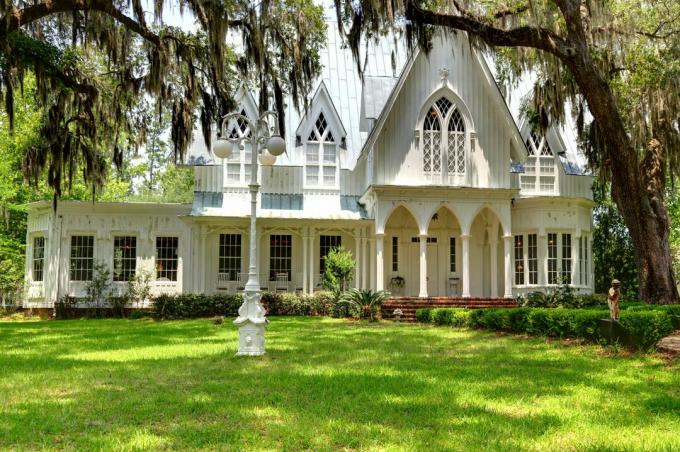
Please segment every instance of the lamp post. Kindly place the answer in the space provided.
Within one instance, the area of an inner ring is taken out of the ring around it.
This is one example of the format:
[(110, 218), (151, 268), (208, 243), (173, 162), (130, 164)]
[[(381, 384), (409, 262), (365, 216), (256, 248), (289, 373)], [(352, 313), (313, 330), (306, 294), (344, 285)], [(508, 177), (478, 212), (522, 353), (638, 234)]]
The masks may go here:
[[(234, 323), (239, 329), (239, 344), (237, 356), (259, 356), (265, 354), (265, 326), (267, 321), (265, 317), (265, 311), (260, 302), (261, 298), (259, 276), (257, 272), (257, 232), (256, 228), (257, 198), (259, 187), (257, 180), (258, 162), (264, 166), (270, 166), (274, 164), (277, 157), (285, 152), (285, 142), (278, 132), (278, 114), (273, 111), (266, 111), (255, 120), (235, 111), (222, 117), (220, 138), (216, 140), (213, 150), (216, 156), (223, 159), (229, 157), (235, 146), (237, 151), (242, 138), (227, 138), (226, 127), (230, 122), (244, 121), (249, 127), (252, 147), (251, 176), (249, 187), (251, 196), (250, 240), (249, 253), (249, 277), (245, 286), (244, 301), (238, 311), (238, 316)], [(267, 117), (274, 117), (274, 127), (270, 127)], [(260, 146), (262, 151), (257, 151)]]

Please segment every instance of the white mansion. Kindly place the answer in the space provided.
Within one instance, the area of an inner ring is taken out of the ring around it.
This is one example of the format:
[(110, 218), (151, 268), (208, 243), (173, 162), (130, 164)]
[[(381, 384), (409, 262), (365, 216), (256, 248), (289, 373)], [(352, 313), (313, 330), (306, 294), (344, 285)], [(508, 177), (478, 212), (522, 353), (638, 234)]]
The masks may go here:
[[(336, 24), (329, 23), (327, 45), (322, 54), (323, 71), (306, 113), (300, 115), (289, 102), (286, 113), (287, 152), (271, 167), (261, 167), (259, 174), (258, 227), (259, 274), (263, 290), (308, 293), (319, 289), (325, 254), (338, 245), (353, 252), (357, 262), (354, 285), (360, 288), (386, 289), (399, 296), (505, 298), (566, 283), (585, 293), (593, 288), (591, 244), (592, 211), (591, 176), (585, 175), (577, 152), (568, 148), (556, 128), (543, 137), (520, 118), (514, 118), (483, 57), (472, 48), (463, 33), (436, 40), (430, 55), (419, 52), (409, 55), (391, 39), (369, 45), (365, 79), (360, 81), (351, 52), (341, 44)], [(211, 154), (198, 136), (187, 164), (195, 170), (195, 189), (193, 205), (130, 203), (60, 202), (55, 212), (49, 202), (30, 205), (26, 260), (27, 306), (49, 306), (62, 295), (81, 296), (98, 260), (112, 268), (113, 285), (122, 292), (131, 276), (145, 268), (153, 273), (153, 293), (233, 293), (243, 289), (247, 277), (250, 204), (250, 146), (248, 142), (224, 161)], [(239, 91), (240, 110), (253, 119), (258, 114), (252, 94), (242, 87)], [(232, 123), (227, 131), (233, 136), (249, 136), (246, 124)]]

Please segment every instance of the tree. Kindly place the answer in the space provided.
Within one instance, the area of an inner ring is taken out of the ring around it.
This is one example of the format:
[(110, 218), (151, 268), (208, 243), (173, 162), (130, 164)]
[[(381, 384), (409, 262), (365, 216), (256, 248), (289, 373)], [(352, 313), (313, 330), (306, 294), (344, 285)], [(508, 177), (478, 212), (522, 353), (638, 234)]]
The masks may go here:
[[(37, 186), (44, 176), (57, 199), (71, 186), (75, 175), (82, 170), (84, 180), (93, 193), (103, 186), (108, 170), (107, 159), (118, 166), (146, 140), (150, 119), (143, 103), (146, 98), (154, 98), (171, 113), (171, 138), (175, 160), (182, 159), (190, 143), (198, 112), (206, 143), (210, 147), (209, 127), (234, 106), (231, 95), (238, 79), (255, 82), (260, 93), (260, 108), (276, 107), (283, 121), (283, 93), (290, 92), (296, 101), (306, 98), (311, 82), (319, 72), (318, 49), (325, 36), (321, 9), (310, 0), (263, 1), (255, 3), (242, 0), (160, 0), (153, 3), (153, 21), (149, 23), (141, 0), (126, 2), (107, 0), (54, 0), (44, 1), (8, 0), (0, 4), (0, 95), (4, 101), (10, 129), (14, 127), (14, 100), (28, 72), (36, 74), (38, 107), (44, 108), (39, 140), (28, 149), (23, 161), (24, 174)], [(163, 9), (177, 4), (197, 20), (201, 31), (190, 33), (163, 24)], [(240, 60), (226, 45), (226, 34), (231, 31), (244, 33), (246, 51)], [(241, 77), (232, 76), (240, 69)]]
[(461, 0), (447, 3), (418, 0), (335, 0), (341, 32), (349, 25), (348, 42), (357, 56), (362, 36), (371, 36), (392, 29), (399, 23), (405, 23), (405, 34), (409, 44), (428, 50), (435, 26), (449, 32), (467, 32), (474, 45), (505, 49), (498, 52), (511, 81), (529, 69), (538, 76), (533, 95), (533, 107), (538, 114), (541, 127), (545, 129), (549, 122), (563, 120), (567, 102), (573, 105), (581, 138), (585, 144), (590, 165), (602, 179), (611, 183), (611, 194), (622, 215), (633, 242), (640, 284), (640, 298), (649, 303), (680, 303), (673, 270), (669, 242), (669, 219), (664, 203), (665, 173), (679, 171), (680, 83), (680, 3), (674, 0), (655, 0), (643, 3), (626, 0), (584, 2), (575, 0), (515, 1), (509, 4), (499, 0), (480, 2)]
[(332, 248), (325, 257), (325, 271), (323, 277), (323, 287), (337, 294), (344, 292), (352, 281), (356, 266), (356, 262), (351, 252), (341, 247), (336, 248)]

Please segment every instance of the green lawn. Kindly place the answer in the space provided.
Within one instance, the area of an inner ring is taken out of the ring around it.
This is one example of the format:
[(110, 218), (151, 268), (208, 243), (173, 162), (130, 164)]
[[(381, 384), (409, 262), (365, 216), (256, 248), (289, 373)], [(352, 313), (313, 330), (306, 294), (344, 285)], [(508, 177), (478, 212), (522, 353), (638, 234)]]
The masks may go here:
[(235, 358), (236, 330), (230, 323), (217, 327), (208, 320), (166, 322), (115, 320), (31, 322), (0, 322), (0, 449), (72, 448), (85, 449), (328, 449), (455, 449), (602, 450), (637, 449), (680, 450), (680, 364), (665, 362), (657, 356), (607, 356), (597, 346), (574, 346), (476, 331), (387, 323), (372, 325), (339, 320), (310, 318), (272, 318), (267, 335), (268, 354), (261, 358)]

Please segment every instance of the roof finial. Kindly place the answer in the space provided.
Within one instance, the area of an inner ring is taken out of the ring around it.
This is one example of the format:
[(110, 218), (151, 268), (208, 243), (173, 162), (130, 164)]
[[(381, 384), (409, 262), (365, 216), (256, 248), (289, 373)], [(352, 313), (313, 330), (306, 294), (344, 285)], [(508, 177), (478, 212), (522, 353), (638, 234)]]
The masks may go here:
[(443, 84), (445, 84), (449, 76), (449, 69), (446, 67), (444, 66), (439, 69), (439, 75), (441, 79)]

